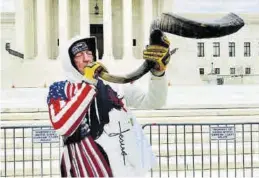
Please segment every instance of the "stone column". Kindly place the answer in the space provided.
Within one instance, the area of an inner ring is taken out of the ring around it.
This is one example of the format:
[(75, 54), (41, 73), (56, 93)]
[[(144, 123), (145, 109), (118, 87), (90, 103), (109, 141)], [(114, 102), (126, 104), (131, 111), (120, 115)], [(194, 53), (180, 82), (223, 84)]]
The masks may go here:
[(15, 18), (16, 39), (16, 41), (15, 45), (11, 44), (11, 48), (23, 54), (25, 59), (32, 58), (34, 57), (35, 51), (35, 46), (34, 48), (35, 42), (34, 33), (35, 28), (34, 27), (35, 19), (35, 15), (33, 9), (33, 0), (16, 0), (15, 3), (15, 7), (16, 11)]
[(15, 20), (16, 38), (15, 50), (20, 51), (18, 52), (24, 53), (24, 49), (25, 45), (24, 46), (25, 34), (25, 19), (24, 21), (25, 14), (24, 16), (25, 10), (25, 1), (27, 0), (16, 0), (15, 3)]
[(143, 25), (144, 33), (144, 47), (149, 44), (150, 28), (151, 23), (153, 19), (153, 0), (143, 0), (143, 6), (142, 10), (143, 14), (143, 23), (144, 27)]
[(58, 41), (59, 35), (58, 37), (59, 26), (58, 21), (59, 23), (58, 16), (58, 0), (47, 0), (47, 13), (46, 11), (47, 17), (47, 29), (46, 27), (47, 33), (47, 47), (48, 55), (50, 59), (56, 59), (58, 55)]
[(47, 25), (48, 27), (47, 20), (47, 0), (38, 0), (36, 1), (37, 5), (37, 58), (40, 59), (44, 59), (48, 58), (47, 44)]
[(84, 37), (89, 37), (90, 35), (90, 24), (89, 13), (90, 15), (89, 8), (89, 0), (80, 0), (80, 35)]
[(103, 58), (101, 59), (107, 60), (114, 59), (113, 52), (112, 43), (113, 45), (112, 37), (113, 39), (112, 32), (112, 7), (111, 0), (103, 0), (103, 25), (104, 31), (103, 29), (104, 41), (104, 51)]
[(59, 31), (59, 46), (63, 46), (66, 41), (68, 40), (69, 28), (68, 24), (69, 24), (68, 12), (69, 4), (68, 0), (59, 0)]
[(132, 40), (133, 40), (132, 37), (132, 0), (123, 0), (123, 35), (123, 59), (131, 59), (135, 58), (133, 57)]

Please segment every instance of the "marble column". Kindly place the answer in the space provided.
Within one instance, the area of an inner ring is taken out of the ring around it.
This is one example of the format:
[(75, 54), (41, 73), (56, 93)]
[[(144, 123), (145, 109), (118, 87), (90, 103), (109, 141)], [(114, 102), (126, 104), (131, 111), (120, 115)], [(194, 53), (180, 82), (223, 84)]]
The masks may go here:
[(90, 15), (89, 8), (89, 0), (80, 0), (80, 35), (84, 37), (89, 37), (90, 35), (90, 24), (89, 13)]
[(133, 56), (132, 39), (133, 41), (132, 32), (132, 0), (122, 0), (123, 6), (123, 59), (131, 59), (135, 58)]
[(47, 20), (47, 0), (37, 0), (37, 37), (37, 58), (40, 59), (44, 59), (48, 58), (47, 44), (47, 25), (48, 27)]
[(63, 46), (64, 44), (68, 40), (69, 30), (69, 24), (68, 26), (69, 22), (68, 14), (69, 4), (69, 0), (59, 0), (59, 31), (59, 46)]
[(35, 20), (35, 16), (33, 8), (33, 0), (16, 0), (15, 3), (15, 14), (16, 12), (15, 19), (16, 39), (15, 45), (11, 44), (11, 48), (23, 54), (24, 54), (24, 59), (33, 58), (35, 53), (35, 36), (34, 34), (35, 30), (34, 26)]
[(15, 12), (16, 10), (15, 19), (15, 23), (16, 35), (16, 39), (15, 50), (20, 51), (18, 52), (24, 53), (24, 49), (25, 31), (25, 22), (24, 18), (25, 16), (25, 5), (24, 5), (26, 0), (16, 0), (15, 3)]
[(153, 0), (143, 0), (143, 6), (142, 10), (143, 14), (143, 21), (144, 37), (144, 43), (143, 41), (144, 47), (149, 44), (150, 28), (151, 22), (152, 24), (153, 16)]
[(114, 59), (113, 52), (113, 48), (112, 43), (113, 45), (112, 37), (113, 39), (112, 30), (112, 5), (111, 0), (103, 0), (103, 27), (104, 45), (104, 49), (103, 60), (107, 60)]

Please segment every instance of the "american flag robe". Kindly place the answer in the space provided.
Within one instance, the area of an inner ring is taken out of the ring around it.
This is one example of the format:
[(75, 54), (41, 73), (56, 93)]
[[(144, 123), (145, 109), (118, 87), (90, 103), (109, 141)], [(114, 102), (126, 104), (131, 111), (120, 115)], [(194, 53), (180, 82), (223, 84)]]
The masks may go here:
[[(65, 137), (71, 136), (76, 130), (85, 118), (92, 101), (96, 98), (96, 89), (92, 86), (84, 82), (80, 83), (72, 83), (68, 81), (62, 81), (60, 82), (56, 82), (50, 86), (49, 93), (47, 100), (49, 111), (50, 120), (54, 129), (61, 135)], [(71, 143), (64, 146), (63, 152), (61, 160), (61, 176), (64, 177), (112, 177), (113, 175), (106, 156), (94, 140), (92, 136), (88, 136), (78, 142)]]

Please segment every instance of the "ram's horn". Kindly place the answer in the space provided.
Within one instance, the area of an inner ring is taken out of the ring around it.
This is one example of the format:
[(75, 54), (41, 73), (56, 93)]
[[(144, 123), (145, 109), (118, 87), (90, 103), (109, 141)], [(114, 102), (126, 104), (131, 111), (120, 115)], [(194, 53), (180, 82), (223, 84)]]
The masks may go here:
[(205, 38), (213, 38), (220, 37), (232, 34), (236, 32), (241, 28), (244, 26), (244, 21), (240, 17), (233, 13), (230, 13), (226, 15), (220, 19), (214, 20), (210, 22), (202, 22), (191, 20), (185, 18), (172, 13), (163, 13), (160, 18), (154, 20), (152, 24), (151, 25), (151, 31), (154, 29), (159, 29), (164, 32), (166, 32), (180, 36), (184, 37), (200, 39)]
[[(220, 19), (209, 22), (200, 22), (192, 20), (187, 19), (171, 13), (163, 13), (160, 19), (154, 20), (151, 26), (151, 33), (155, 29), (159, 29), (164, 32), (169, 32), (167, 33), (178, 35), (183, 37), (200, 39), (205, 38), (212, 38), (221, 37), (232, 34), (236, 32), (244, 26), (244, 21), (240, 17), (233, 13), (227, 15)], [(123, 76), (118, 76), (112, 75), (106, 72), (102, 72), (100, 75), (101, 78), (107, 81), (114, 83), (127, 83), (131, 82), (140, 78), (148, 72), (154, 65), (145, 61), (137, 70)], [(171, 52), (173, 53), (176, 52), (176, 49)]]
[[(150, 69), (154, 67), (155, 64), (149, 61), (144, 61), (142, 65), (133, 72), (129, 73), (130, 74), (126, 74), (123, 76), (113, 75), (106, 72), (102, 72), (100, 75), (101, 78), (107, 81), (114, 83), (128, 83), (136, 80), (140, 78), (148, 72), (149, 72)], [(174, 48), (171, 52), (170, 50), (170, 55), (174, 54), (178, 49), (179, 48)]]
[(105, 72), (102, 72), (100, 75), (101, 78), (107, 81), (114, 83), (128, 83), (137, 80), (147, 73), (153, 67), (152, 63), (148, 63), (147, 61), (144, 61), (142, 65), (139, 68), (132, 72), (123, 76), (113, 75), (109, 73)]

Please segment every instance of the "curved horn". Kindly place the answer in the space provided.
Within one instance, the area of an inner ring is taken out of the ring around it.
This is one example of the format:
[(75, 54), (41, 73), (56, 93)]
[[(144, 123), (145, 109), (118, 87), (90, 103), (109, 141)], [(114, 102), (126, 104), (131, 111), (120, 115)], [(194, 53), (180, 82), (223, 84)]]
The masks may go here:
[[(151, 26), (151, 33), (155, 29), (159, 29), (159, 30), (184, 37), (200, 39), (205, 38), (211, 38), (220, 37), (232, 34), (236, 32), (244, 26), (244, 21), (240, 17), (235, 14), (231, 13), (227, 15), (220, 19), (207, 23), (200, 22), (184, 18), (171, 13), (163, 13), (160, 19), (154, 20)], [(118, 76), (112, 75), (106, 72), (102, 72), (99, 76), (103, 79), (110, 82), (117, 83), (127, 83), (131, 82), (140, 78), (148, 72), (155, 64), (145, 61), (138, 69), (124, 76)], [(172, 54), (178, 49), (174, 49), (171, 53)]]
[(240, 17), (233, 13), (230, 13), (226, 15), (220, 19), (211, 21), (212, 22), (200, 22), (192, 20), (190, 20), (172, 13), (163, 13), (159, 19), (154, 20), (152, 24), (151, 25), (151, 31), (155, 29), (159, 29), (164, 32), (166, 32), (184, 37), (200, 39), (203, 38), (213, 38), (220, 37), (232, 34), (236, 32), (241, 28), (244, 26), (244, 21)]
[[(144, 61), (142, 65), (134, 71), (128, 74), (126, 74), (123, 76), (113, 75), (106, 72), (101, 72), (98, 76), (105, 80), (114, 83), (128, 83), (136, 80), (140, 78), (148, 72), (154, 67), (155, 63), (154, 63), (150, 61)], [(174, 48), (174, 49), (170, 51), (170, 55), (174, 54), (178, 49), (179, 48)]]
[(136, 80), (140, 78), (148, 72), (153, 66), (153, 64), (148, 62), (149, 61), (144, 61), (144, 62), (139, 68), (132, 72), (123, 76), (117, 76), (110, 74), (106, 72), (101, 72), (100, 77), (105, 80), (114, 83), (128, 83)]

